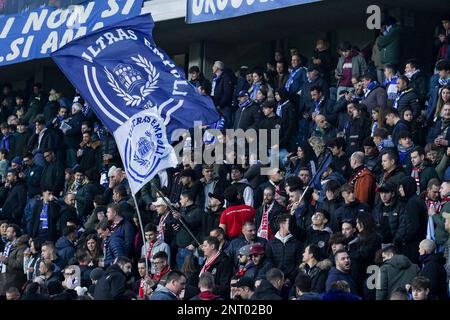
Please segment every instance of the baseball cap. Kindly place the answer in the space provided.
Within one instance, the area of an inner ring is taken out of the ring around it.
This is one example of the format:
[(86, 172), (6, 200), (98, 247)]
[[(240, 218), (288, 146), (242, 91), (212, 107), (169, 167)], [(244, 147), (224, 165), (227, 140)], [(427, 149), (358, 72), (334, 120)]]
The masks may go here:
[(249, 254), (251, 245), (246, 245), (242, 247), (239, 250), (239, 255), (248, 256)]
[[(167, 202), (168, 203), (170, 204), (170, 200), (165, 197), (164, 196), (164, 200), (162, 197), (158, 197), (156, 202), (152, 202), (153, 205), (156, 206), (162, 205), (167, 206)], [(164, 201), (165, 199), (166, 201), (166, 202)]]
[(256, 243), (252, 244), (249, 251), (249, 255), (255, 255), (253, 254), (260, 255), (265, 253), (265, 249), (263, 245), (260, 243)]
[(385, 182), (382, 186), (379, 187), (378, 192), (395, 192), (396, 189), (394, 184), (389, 182)]
[(236, 286), (237, 288), (246, 287), (250, 288), (252, 291), (254, 290), (255, 282), (252, 278), (243, 276), (245, 277), (240, 278), (236, 284)]
[(245, 96), (249, 96), (248, 92), (246, 90), (243, 90), (239, 91), (239, 92), (237, 96), (238, 98), (241, 97)]
[(211, 192), (207, 195), (211, 198), (214, 198), (218, 200), (223, 204), (224, 202), (224, 197), (221, 195), (217, 193), (211, 193)]

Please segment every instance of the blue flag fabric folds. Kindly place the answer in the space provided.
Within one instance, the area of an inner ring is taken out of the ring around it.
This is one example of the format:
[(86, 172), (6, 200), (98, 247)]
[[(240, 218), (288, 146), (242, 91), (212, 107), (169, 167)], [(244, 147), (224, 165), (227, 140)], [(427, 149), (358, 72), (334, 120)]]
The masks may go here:
[(160, 170), (177, 165), (175, 153), (170, 143), (173, 130), (182, 128), (187, 129), (194, 127), (194, 121), (201, 121), (204, 126), (218, 121), (219, 116), (211, 99), (201, 96), (185, 78), (184, 74), (167, 55), (153, 42), (152, 31), (154, 26), (153, 17), (149, 14), (132, 18), (115, 24), (73, 41), (61, 49), (52, 54), (52, 58), (110, 131), (114, 134), (131, 187), (133, 195)]

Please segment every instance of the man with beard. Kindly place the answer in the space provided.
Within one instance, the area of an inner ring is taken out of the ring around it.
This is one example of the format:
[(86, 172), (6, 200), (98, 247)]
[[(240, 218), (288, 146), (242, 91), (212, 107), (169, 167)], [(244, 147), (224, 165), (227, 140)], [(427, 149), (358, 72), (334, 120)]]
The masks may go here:
[(357, 287), (351, 275), (351, 262), (349, 254), (346, 250), (339, 250), (334, 254), (335, 267), (330, 268), (326, 282), (326, 291), (328, 292), (331, 288), (333, 283), (337, 281), (342, 281), (342, 280), (347, 282), (350, 288), (350, 292), (354, 294), (358, 294), (356, 289)]
[(115, 263), (108, 268), (103, 275), (98, 281), (95, 288), (94, 297), (95, 300), (117, 300), (124, 299), (130, 289), (127, 282), (131, 279), (132, 273), (132, 264), (131, 260), (126, 257), (122, 256), (116, 259)]
[(20, 225), (22, 224), (22, 218), (25, 207), (27, 202), (26, 195), (26, 187), (22, 179), (18, 178), (18, 172), (12, 168), (7, 171), (6, 181), (3, 187), (0, 191), (0, 207), (2, 207), (2, 210), (0, 218), (3, 219), (8, 220)]
[(282, 171), (278, 168), (273, 168), (269, 173), (269, 180), (266, 182), (260, 185), (255, 194), (253, 203), (258, 206), (263, 200), (263, 196), (264, 190), (268, 187), (272, 188), (275, 192), (274, 194), (275, 200), (281, 205), (285, 205), (286, 199), (286, 193), (284, 187)]
[(202, 220), (201, 231), (202, 238), (209, 236), (211, 231), (219, 226), (220, 220), (221, 215), (224, 210), (224, 198), (220, 194), (212, 193), (208, 193), (208, 207), (205, 212), (202, 216)]
[(431, 165), (428, 160), (425, 160), (425, 152), (422, 147), (418, 146), (413, 149), (410, 156), (411, 158), (411, 162), (413, 166), (411, 176), (415, 179), (417, 186), (417, 195), (425, 191), (427, 187), (427, 183), (434, 178), (438, 178), (436, 171)]
[(271, 240), (273, 236), (278, 230), (276, 223), (276, 219), (278, 215), (285, 212), (285, 209), (276, 201), (274, 196), (275, 192), (271, 187), (264, 188), (263, 203), (257, 210), (255, 216), (255, 225), (257, 232), (258, 236), (267, 240)]
[[(400, 180), (406, 175), (404, 169), (398, 164), (399, 162), (398, 154), (394, 150), (388, 149), (384, 151), (383, 150), (381, 158), (382, 160), (383, 174), (378, 177), (378, 186), (380, 186), (387, 182), (389, 182), (397, 186), (398, 186)], [(375, 203), (376, 205), (380, 203), (380, 199), (378, 195), (375, 198)]]

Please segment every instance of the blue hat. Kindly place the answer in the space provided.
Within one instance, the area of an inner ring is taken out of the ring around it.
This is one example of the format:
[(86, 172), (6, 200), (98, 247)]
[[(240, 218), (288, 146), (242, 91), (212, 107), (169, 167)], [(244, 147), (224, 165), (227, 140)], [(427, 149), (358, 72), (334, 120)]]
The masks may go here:
[(18, 164), (21, 165), (23, 164), (23, 160), (22, 157), (18, 156), (17, 156), (13, 158), (11, 162), (12, 163)]
[(241, 97), (245, 96), (249, 96), (248, 92), (245, 90), (241, 90), (238, 94), (237, 96), (238, 98)]

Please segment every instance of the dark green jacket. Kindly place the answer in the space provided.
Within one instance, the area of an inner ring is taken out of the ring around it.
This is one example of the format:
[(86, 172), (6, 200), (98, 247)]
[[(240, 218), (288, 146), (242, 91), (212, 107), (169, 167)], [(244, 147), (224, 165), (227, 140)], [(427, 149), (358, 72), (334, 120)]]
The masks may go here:
[(376, 294), (376, 300), (387, 300), (390, 298), (391, 294), (396, 288), (403, 287), (411, 281), (417, 275), (419, 271), (419, 267), (411, 262), (406, 256), (397, 254), (393, 256), (390, 260), (386, 261), (380, 268), (380, 277), (379, 290), (377, 287)]
[(380, 50), (380, 59), (382, 64), (390, 63), (395, 64), (400, 64), (400, 37), (401, 33), (400, 30), (400, 26), (394, 25), (389, 31), (386, 35), (381, 35), (378, 39), (377, 43)]

